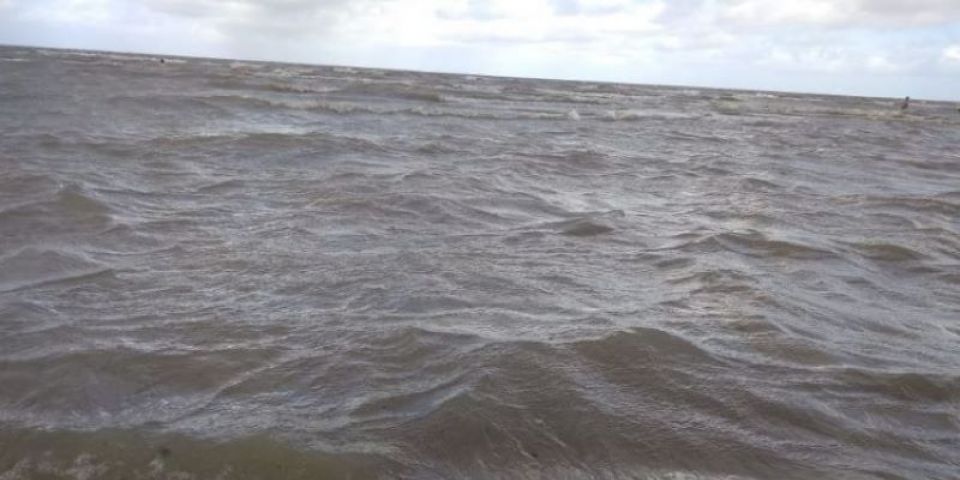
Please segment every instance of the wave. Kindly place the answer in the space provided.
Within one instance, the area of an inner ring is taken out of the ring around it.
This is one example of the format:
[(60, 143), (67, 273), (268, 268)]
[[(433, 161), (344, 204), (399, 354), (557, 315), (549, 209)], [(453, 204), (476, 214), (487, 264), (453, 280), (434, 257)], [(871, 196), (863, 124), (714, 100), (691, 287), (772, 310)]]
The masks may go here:
[(97, 478), (142, 478), (196, 480), (218, 478), (225, 480), (247, 478), (271, 478), (302, 479), (333, 478), (372, 479), (376, 477), (371, 467), (381, 461), (364, 454), (331, 454), (293, 448), (283, 441), (262, 435), (241, 438), (224, 442), (205, 440), (174, 434), (147, 434), (126, 430), (107, 430), (95, 432), (69, 431), (43, 431), (4, 429), (0, 435), (0, 446), (11, 463), (0, 466), (0, 477), (9, 480), (25, 480), (35, 478), (52, 478), (68, 480), (87, 480)]
[[(353, 100), (368, 101), (376, 99), (389, 99), (431, 103), (448, 103), (456, 100), (489, 102), (493, 104), (510, 103), (542, 103), (563, 105), (605, 105), (613, 103), (611, 95), (586, 92), (575, 93), (540, 89), (528, 90), (519, 90), (466, 83), (435, 84), (429, 88), (420, 83), (388, 80), (357, 79), (344, 86), (344, 78), (330, 77), (334, 85), (322, 85), (318, 83), (322, 78), (314, 76), (306, 76), (294, 80), (274, 81), (261, 81), (260, 77), (243, 78), (227, 77), (214, 80), (209, 83), (211, 87), (229, 90), (259, 92), (300, 94), (304, 96), (320, 96), (325, 100)], [(623, 111), (618, 114), (625, 120), (638, 120), (641, 115), (630, 111)], [(661, 112), (660, 117), (670, 117), (669, 112)]]
[[(665, 369), (677, 363), (695, 365), (699, 368), (706, 368), (710, 365), (721, 365), (725, 362), (681, 336), (657, 328), (635, 327), (629, 330), (617, 332), (602, 338), (574, 342), (568, 346), (575, 350), (580, 356), (588, 361), (597, 363), (600, 369), (609, 368), (611, 373), (620, 372), (624, 369), (639, 370), (663, 360)], [(627, 352), (631, 352), (629, 358), (622, 355)], [(660, 375), (669, 375), (669, 372), (661, 372)], [(654, 371), (647, 374), (657, 375)]]
[(856, 242), (845, 244), (851, 247), (861, 255), (871, 260), (887, 262), (896, 262), (919, 261), (928, 257), (924, 254), (907, 246), (886, 242)]
[(339, 88), (332, 92), (339, 96), (355, 96), (363, 98), (385, 98), (420, 101), (432, 103), (442, 103), (447, 101), (441, 91), (413, 84), (398, 82), (362, 82)]
[(297, 83), (265, 82), (261, 82), (232, 78), (211, 80), (208, 84), (210, 87), (227, 90), (254, 91), (313, 95), (326, 94), (337, 90), (332, 87), (326, 87), (318, 85), (305, 85)]
[(740, 180), (741, 185), (743, 185), (745, 190), (750, 191), (775, 192), (786, 190), (783, 186), (769, 180), (755, 177), (747, 177)]
[(710, 102), (710, 109), (718, 114), (733, 116), (771, 116), (794, 117), (826, 117), (856, 119), (881, 122), (941, 125), (960, 125), (960, 119), (928, 112), (920, 113), (905, 113), (894, 107), (876, 108), (823, 106), (809, 103), (801, 103), (796, 99), (783, 98), (771, 99), (764, 98), (763, 101), (752, 101), (746, 97), (733, 98), (721, 97)]
[(476, 228), (484, 230), (507, 227), (517, 221), (514, 213), (496, 207), (471, 202), (469, 198), (461, 198), (427, 194), (398, 192), (375, 195), (325, 195), (313, 200), (308, 207), (326, 213), (352, 216), (359, 215), (369, 218), (389, 219), (392, 224), (401, 220), (410, 225), (421, 225), (428, 228), (472, 229)]
[[(192, 96), (171, 94), (169, 95), (151, 95), (147, 96), (129, 95), (116, 95), (105, 99), (105, 103), (110, 104), (112, 108), (139, 115), (156, 118), (166, 115), (177, 115), (178, 121), (185, 122), (195, 119), (206, 121), (212, 118), (223, 118), (236, 114), (229, 107), (256, 105), (256, 99), (241, 99), (236, 97), (212, 95), (208, 96)], [(269, 107), (268, 102), (260, 103), (260, 107)]]
[(39, 231), (49, 234), (56, 232), (74, 231), (78, 229), (93, 231), (100, 229), (112, 223), (115, 213), (114, 209), (91, 192), (74, 184), (58, 185), (56, 193), (49, 193), (43, 197), (25, 201), (0, 211), (0, 225), (4, 226), (9, 234), (26, 234)]
[(633, 121), (656, 120), (681, 120), (699, 118), (702, 114), (692, 114), (679, 112), (661, 111), (627, 110), (609, 110), (602, 114), (601, 119), (611, 121)]
[(567, 112), (559, 110), (545, 111), (491, 110), (460, 108), (399, 107), (384, 107), (358, 103), (317, 101), (306, 104), (301, 107), (307, 110), (316, 111), (327, 113), (348, 114), (358, 113), (384, 115), (405, 115), (425, 117), (446, 117), (470, 119), (495, 120), (568, 120)]
[(952, 217), (960, 216), (960, 202), (955, 202), (952, 196), (948, 194), (935, 196), (891, 196), (869, 195), (853, 195), (834, 197), (834, 201), (843, 204), (859, 204), (870, 209), (890, 209), (903, 210), (915, 213), (919, 212), (939, 214)]
[(210, 95), (198, 97), (198, 100), (219, 107), (227, 107), (231, 106), (267, 110), (280, 110), (303, 111), (328, 114), (347, 115), (369, 114), (374, 115), (407, 115), (421, 117), (444, 117), (486, 120), (569, 120), (567, 110), (520, 110), (484, 108), (425, 106), (406, 106), (394, 104), (376, 104), (368, 102), (336, 100), (308, 99), (284, 100), (242, 95)]
[(753, 257), (764, 258), (788, 258), (800, 260), (823, 260), (840, 258), (836, 253), (828, 249), (785, 240), (773, 239), (758, 231), (749, 231), (740, 233), (731, 232), (697, 235), (693, 238), (666, 248), (668, 250), (677, 250), (689, 252), (702, 252), (730, 251)]
[(567, 221), (557, 224), (556, 227), (560, 229), (560, 233), (564, 235), (580, 237), (594, 236), (609, 233), (614, 231), (613, 227), (597, 221), (588, 219), (578, 219)]
[(614, 232), (615, 228), (598, 219), (593, 219), (588, 217), (571, 219), (558, 222), (553, 222), (541, 225), (540, 228), (545, 228), (563, 235), (575, 237), (590, 237)]
[(862, 394), (869, 392), (881, 395), (888, 398), (911, 402), (923, 402), (946, 403), (960, 401), (960, 377), (953, 375), (913, 372), (885, 372), (851, 368), (839, 371), (831, 376), (834, 383), (832, 387), (839, 390)]
[(232, 150), (242, 151), (246, 149), (255, 150), (268, 150), (278, 148), (298, 149), (305, 147), (321, 149), (328, 153), (381, 152), (386, 150), (385, 146), (374, 139), (317, 131), (302, 131), (300, 132), (253, 132), (219, 133), (197, 135), (191, 134), (152, 138), (143, 140), (143, 144), (158, 148), (228, 148)]
[(94, 277), (113, 273), (112, 269), (102, 264), (75, 253), (34, 247), (26, 247), (0, 257), (0, 292), (6, 292), (45, 285), (67, 282), (91, 281)]
[[(222, 89), (258, 92), (299, 94), (305, 96), (318, 96), (338, 98), (343, 97), (365, 99), (390, 99), (420, 101), (430, 103), (442, 103), (446, 101), (442, 91), (410, 83), (382, 81), (371, 81), (361, 80), (345, 85), (324, 85), (312, 78), (309, 83), (304, 79), (290, 79), (282, 81), (264, 81), (262, 77), (239, 78), (233, 77), (227, 77), (214, 80), (208, 84), (212, 87)], [(281, 78), (295, 77), (289, 73), (281, 76)]]

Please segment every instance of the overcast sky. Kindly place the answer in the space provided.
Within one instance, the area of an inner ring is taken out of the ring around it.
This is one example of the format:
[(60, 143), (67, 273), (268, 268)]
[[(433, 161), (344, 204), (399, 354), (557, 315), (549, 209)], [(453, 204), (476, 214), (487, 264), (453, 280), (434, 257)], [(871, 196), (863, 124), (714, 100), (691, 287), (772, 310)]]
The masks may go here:
[(0, 43), (111, 50), (509, 75), (889, 96), (900, 96), (960, 100), (960, 0), (0, 0)]

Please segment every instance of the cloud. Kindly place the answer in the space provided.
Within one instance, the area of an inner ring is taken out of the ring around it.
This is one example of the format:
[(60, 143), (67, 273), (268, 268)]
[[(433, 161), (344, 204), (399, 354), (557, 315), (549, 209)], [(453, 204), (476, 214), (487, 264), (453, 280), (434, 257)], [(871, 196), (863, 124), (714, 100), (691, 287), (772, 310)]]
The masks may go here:
[(200, 22), (228, 38), (257, 37), (271, 37), (279, 39), (295, 40), (301, 37), (316, 36), (327, 32), (347, 18), (355, 7), (375, 3), (374, 0), (364, 1), (332, 0), (232, 0), (223, 1), (212, 0), (144, 0), (143, 4), (154, 12), (183, 19), (192, 22)]
[(956, 44), (948, 46), (942, 50), (940, 58), (941, 64), (951, 67), (960, 67), (960, 44)]
[(903, 70), (903, 65), (891, 61), (888, 57), (882, 54), (875, 54), (867, 56), (865, 63), (865, 66), (868, 71), (876, 73), (895, 73)]
[(621, 12), (630, 8), (631, 4), (630, 0), (550, 0), (555, 13), (561, 15), (576, 15), (607, 14)]
[(750, 26), (805, 25), (837, 27), (874, 26), (893, 27), (906, 27), (945, 24), (960, 21), (960, 2), (952, 0), (781, 0), (774, 2), (766, 0), (727, 0), (719, 10), (720, 19), (738, 24)]
[[(488, 39), (512, 39), (516, 41), (554, 43), (585, 43), (602, 41), (614, 37), (640, 39), (663, 28), (654, 22), (663, 5), (656, 2), (643, 5), (599, 10), (594, 9), (580, 10), (557, 15), (548, 4), (537, 5), (536, 9), (528, 7), (525, 12), (508, 14), (492, 20), (474, 19), (464, 19), (448, 23), (439, 29), (438, 39), (442, 41), (468, 41)], [(530, 2), (531, 7), (537, 2)], [(538, 21), (530, 21), (534, 17)]]
[(108, 23), (115, 19), (110, 0), (61, 0), (30, 3), (13, 0), (8, 0), (7, 4), (15, 10), (15, 14), (26, 21), (41, 21), (68, 24), (101, 24)]

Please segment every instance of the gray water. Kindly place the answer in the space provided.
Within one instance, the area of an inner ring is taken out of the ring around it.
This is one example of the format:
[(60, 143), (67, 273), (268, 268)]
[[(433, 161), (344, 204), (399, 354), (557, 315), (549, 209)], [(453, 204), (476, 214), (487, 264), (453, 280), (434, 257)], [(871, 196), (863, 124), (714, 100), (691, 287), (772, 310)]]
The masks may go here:
[(960, 479), (960, 117), (954, 105), (919, 101), (902, 113), (894, 100), (530, 80), (308, 66), (41, 50), (0, 48), (0, 479), (465, 478)]

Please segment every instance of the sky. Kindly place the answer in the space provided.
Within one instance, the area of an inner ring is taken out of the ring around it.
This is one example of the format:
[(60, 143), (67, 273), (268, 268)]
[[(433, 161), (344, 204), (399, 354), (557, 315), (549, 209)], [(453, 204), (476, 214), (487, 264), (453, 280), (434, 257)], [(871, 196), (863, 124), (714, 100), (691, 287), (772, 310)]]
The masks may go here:
[(0, 44), (56, 47), (391, 68), (499, 75), (860, 95), (960, 100), (960, 0), (0, 0)]

